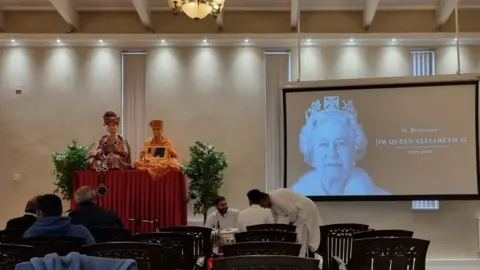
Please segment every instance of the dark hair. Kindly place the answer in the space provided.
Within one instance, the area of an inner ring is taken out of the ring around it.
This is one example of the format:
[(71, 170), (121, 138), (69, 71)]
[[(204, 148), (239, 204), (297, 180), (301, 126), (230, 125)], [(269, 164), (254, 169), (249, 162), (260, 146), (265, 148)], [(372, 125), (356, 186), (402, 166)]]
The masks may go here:
[(28, 201), (25, 207), (25, 213), (36, 214), (37, 208), (37, 201), (39, 196), (38, 196)]
[(263, 199), (264, 199), (265, 195), (266, 194), (256, 189), (252, 189), (254, 190), (250, 190), (247, 194), (247, 196), (251, 204), (260, 204)]
[(61, 216), (63, 211), (61, 199), (56, 195), (52, 194), (45, 194), (47, 195), (40, 196), (37, 201), (37, 205), (38, 209), (42, 211), (44, 216), (47, 217), (57, 217)]
[(222, 196), (218, 196), (214, 201), (215, 206), (216, 206), (221, 202), (226, 200), (226, 198)]
[(116, 113), (112, 111), (108, 111), (104, 113), (103, 118), (104, 119), (110, 118), (113, 117), (117, 117)]

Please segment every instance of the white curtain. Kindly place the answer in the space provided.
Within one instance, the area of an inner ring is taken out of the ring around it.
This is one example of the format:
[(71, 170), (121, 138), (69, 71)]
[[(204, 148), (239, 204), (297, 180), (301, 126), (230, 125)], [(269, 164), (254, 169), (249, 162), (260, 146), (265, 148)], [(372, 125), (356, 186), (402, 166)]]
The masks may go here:
[(128, 141), (130, 145), (132, 154), (132, 162), (139, 158), (139, 152), (147, 135), (146, 106), (146, 59), (147, 55), (144, 53), (122, 53), (122, 73), (123, 77), (122, 98), (122, 134)]
[(266, 192), (271, 191), (283, 187), (283, 160), (282, 156), (283, 148), (282, 127), (283, 129), (281, 98), (282, 84), (287, 83), (290, 78), (290, 52), (265, 52), (266, 78)]

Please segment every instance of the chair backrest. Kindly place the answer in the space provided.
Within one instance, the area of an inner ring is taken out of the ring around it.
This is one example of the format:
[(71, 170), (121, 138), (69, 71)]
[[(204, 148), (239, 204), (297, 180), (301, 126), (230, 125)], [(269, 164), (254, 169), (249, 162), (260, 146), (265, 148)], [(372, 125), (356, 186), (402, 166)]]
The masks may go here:
[(84, 254), (91, 256), (112, 258), (119, 259), (133, 259), (137, 261), (138, 269), (141, 270), (157, 269), (174, 270), (172, 266), (172, 262), (169, 257), (166, 249), (162, 245), (136, 242), (112, 242), (108, 243), (102, 243), (83, 246), (83, 250)]
[(267, 255), (263, 256), (259, 255), (253, 255), (251, 256), (244, 256), (232, 257), (217, 259), (213, 260), (213, 269), (216, 270), (244, 269), (267, 270), (271, 269), (280, 270), (319, 270), (319, 260), (294, 256), (271, 256)]
[(18, 263), (29, 260), (35, 256), (35, 248), (31, 246), (12, 244), (0, 244), (0, 269), (5, 270), (13, 270)]
[(158, 230), (161, 232), (170, 232), (183, 233), (192, 236), (194, 245), (193, 248), (194, 255), (196, 261), (200, 257), (210, 257), (212, 254), (212, 240), (211, 242), (212, 229), (211, 228), (192, 226), (185, 226), (181, 227), (177, 227), (163, 228)]
[(412, 238), (368, 238), (355, 240), (353, 246), (353, 252), (351, 260), (347, 263), (348, 269), (362, 269), (381, 270), (385, 269), (396, 270), (425, 270), (425, 264), (427, 252), (430, 241)]
[(23, 237), (24, 231), (25, 230), (14, 230), (10, 229), (8, 230), (4, 230), (0, 231), (0, 243), (14, 243), (16, 244), (21, 243)]
[(193, 237), (190, 235), (182, 233), (166, 232), (159, 232), (157, 233), (153, 233), (139, 234), (133, 235), (130, 239), (135, 242), (140, 242), (158, 244), (164, 246), (164, 247), (173, 249), (172, 255), (171, 253), (172, 259), (178, 269), (192, 270), (195, 264), (195, 256), (193, 250), (194, 244)]
[(284, 255), (293, 256), (298, 256), (300, 252), (301, 244), (282, 242), (267, 242), (264, 241), (260, 242), (249, 242), (239, 243), (228, 245), (222, 246), (223, 253), (224, 257), (242, 256), (249, 255), (279, 255), (286, 256)]
[(348, 260), (352, 257), (353, 234), (357, 232), (366, 231), (368, 230), (369, 226), (364, 224), (346, 223), (342, 223), (338, 224), (333, 224), (320, 226), (320, 230), (321, 236), (320, 246), (317, 253), (321, 255), (323, 259), (323, 264), (322, 269), (330, 269), (333, 261), (333, 256), (339, 257), (343, 262), (348, 263)]
[(131, 235), (131, 231), (127, 229), (119, 228), (91, 228), (89, 230), (97, 243), (107, 242), (128, 241)]
[(413, 231), (401, 230), (392, 230), (388, 229), (390, 230), (374, 230), (361, 232), (357, 232), (353, 233), (353, 240), (369, 238), (388, 237), (405, 237), (410, 238), (412, 237), (414, 233)]
[(26, 238), (22, 239), (22, 244), (31, 246), (35, 247), (36, 256), (42, 257), (50, 253), (56, 253), (60, 256), (65, 256), (71, 252), (81, 252), (82, 246), (86, 244), (86, 239), (77, 237), (55, 236), (41, 236), (37, 237)]
[(296, 233), (292, 232), (276, 231), (248, 231), (246, 232), (235, 233), (235, 237), (236, 243), (264, 241), (284, 242), (295, 243), (296, 241)]
[(247, 231), (279, 231), (292, 232), (296, 232), (296, 226), (292, 225), (284, 224), (279, 224), (263, 224), (248, 226), (246, 227)]

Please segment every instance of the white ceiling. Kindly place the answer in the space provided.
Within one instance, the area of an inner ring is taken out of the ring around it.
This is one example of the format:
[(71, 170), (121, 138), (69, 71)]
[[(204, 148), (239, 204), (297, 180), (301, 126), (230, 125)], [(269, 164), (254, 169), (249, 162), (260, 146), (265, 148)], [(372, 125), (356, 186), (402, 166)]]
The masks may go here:
[[(299, 0), (301, 9), (304, 10), (358, 10), (363, 9), (365, 0)], [(226, 9), (249, 10), (288, 10), (291, 5), (290, 0), (226, 0)], [(72, 0), (76, 10), (133, 10), (132, 0)], [(440, 0), (380, 0), (379, 9), (434, 9)], [(9, 10), (49, 10), (54, 8), (49, 0), (0, 0), (0, 9)], [(148, 0), (152, 9), (155, 10), (168, 9), (167, 0)], [(459, 5), (465, 7), (476, 7), (480, 8), (480, 0), (460, 0)]]

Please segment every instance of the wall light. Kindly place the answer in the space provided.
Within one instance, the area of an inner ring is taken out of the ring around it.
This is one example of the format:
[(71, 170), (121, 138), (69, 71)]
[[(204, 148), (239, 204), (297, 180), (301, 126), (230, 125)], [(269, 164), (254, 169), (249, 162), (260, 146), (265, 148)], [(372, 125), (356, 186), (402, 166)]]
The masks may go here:
[(15, 43), (17, 41), (15, 39), (11, 39), (11, 43)]
[(105, 42), (101, 39), (97, 42), (101, 43)]
[(354, 42), (354, 39), (352, 38), (348, 41), (353, 42)]
[(249, 41), (248, 37), (246, 40), (245, 38), (245, 43), (248, 43)]
[(396, 42), (396, 39), (394, 38), (393, 37), (392, 42)]
[(205, 39), (201, 42), (206, 43), (207, 41), (207, 39)]
[(455, 38), (454, 41), (457, 41), (459, 39)]
[(163, 39), (162, 38), (161, 43), (165, 43), (165, 39)]
[(310, 42), (311, 42), (311, 39), (309, 38), (305, 41)]
[(59, 43), (62, 41), (59, 39), (57, 39), (56, 42)]

